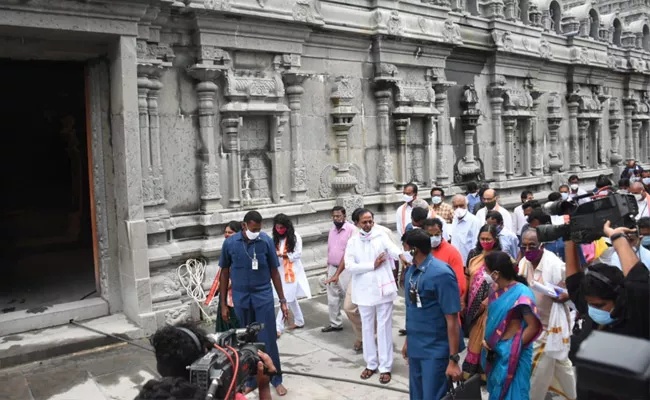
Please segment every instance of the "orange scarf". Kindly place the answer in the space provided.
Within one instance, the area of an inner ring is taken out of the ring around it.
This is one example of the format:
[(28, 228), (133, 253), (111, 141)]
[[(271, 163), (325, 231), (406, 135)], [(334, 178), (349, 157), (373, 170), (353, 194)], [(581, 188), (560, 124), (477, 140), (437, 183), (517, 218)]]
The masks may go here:
[(295, 283), (295, 274), (293, 268), (293, 262), (289, 259), (287, 251), (287, 241), (285, 238), (282, 250), (277, 255), (283, 258), (284, 279), (285, 283)]

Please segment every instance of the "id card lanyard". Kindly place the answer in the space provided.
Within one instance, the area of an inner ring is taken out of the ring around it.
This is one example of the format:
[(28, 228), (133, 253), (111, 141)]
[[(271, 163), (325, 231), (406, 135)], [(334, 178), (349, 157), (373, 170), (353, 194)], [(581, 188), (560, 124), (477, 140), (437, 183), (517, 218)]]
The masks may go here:
[[(420, 279), (424, 272), (420, 272), (414, 284), (413, 282), (412, 277), (414, 276), (412, 274), (409, 278), (410, 287), (410, 291), (415, 294), (415, 299), (416, 307), (418, 308), (422, 308), (422, 304), (418, 288)], [(411, 297), (411, 301), (413, 302), (413, 300)]]
[(251, 261), (252, 269), (253, 270), (258, 270), (258, 261), (256, 256), (256, 252), (255, 241), (253, 241), (253, 255), (252, 259), (248, 253), (248, 251), (246, 245), (242, 242), (245, 252)]

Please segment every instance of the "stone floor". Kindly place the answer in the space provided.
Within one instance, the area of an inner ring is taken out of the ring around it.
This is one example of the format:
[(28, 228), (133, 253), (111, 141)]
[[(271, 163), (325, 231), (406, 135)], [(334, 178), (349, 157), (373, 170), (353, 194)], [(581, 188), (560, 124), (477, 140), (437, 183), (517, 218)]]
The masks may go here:
[[(394, 333), (395, 357), (392, 382), (387, 387), (379, 385), (375, 377), (365, 383), (376, 385), (372, 387), (361, 385), (359, 375), (364, 365), (362, 355), (352, 351), (353, 335), (350, 325), (345, 320), (344, 331), (324, 334), (320, 330), (327, 322), (326, 297), (320, 296), (313, 299), (301, 301), (301, 306), (305, 315), (306, 329), (284, 334), (279, 341), (282, 363), (285, 372), (294, 371), (336, 378), (350, 379), (360, 383), (350, 383), (297, 376), (285, 374), (284, 382), (289, 391), (286, 400), (299, 399), (326, 400), (333, 399), (376, 399), (389, 400), (408, 399), (408, 394), (387, 389), (408, 390), (408, 368), (400, 353), (404, 339), (396, 332), (403, 325), (404, 315), (403, 301), (399, 300), (394, 313)], [(144, 382), (157, 376), (154, 357), (151, 353), (130, 345), (116, 345), (0, 371), (0, 400), (132, 400)], [(249, 398), (257, 399), (253, 393)]]

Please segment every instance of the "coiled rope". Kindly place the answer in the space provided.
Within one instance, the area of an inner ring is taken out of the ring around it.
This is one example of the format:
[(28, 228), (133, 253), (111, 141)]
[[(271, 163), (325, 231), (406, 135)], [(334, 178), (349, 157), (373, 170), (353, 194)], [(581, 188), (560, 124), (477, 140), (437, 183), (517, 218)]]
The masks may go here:
[(203, 280), (204, 280), (207, 261), (203, 259), (189, 259), (177, 268), (177, 275), (180, 283), (185, 290), (187, 294), (196, 304), (201, 312), (210, 323), (213, 319), (207, 314), (202, 305), (206, 298), (206, 294), (203, 288)]

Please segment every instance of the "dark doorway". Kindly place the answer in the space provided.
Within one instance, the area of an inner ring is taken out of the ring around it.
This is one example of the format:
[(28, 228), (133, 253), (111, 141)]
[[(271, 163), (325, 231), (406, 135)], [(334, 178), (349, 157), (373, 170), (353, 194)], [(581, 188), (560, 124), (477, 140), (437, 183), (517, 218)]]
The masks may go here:
[(75, 301), (94, 294), (95, 287), (86, 127), (85, 73), (84, 63), (0, 60), (0, 75), (3, 79), (0, 100), (0, 185), (1, 189), (0, 205), (0, 312), (4, 313), (26, 309), (36, 311), (53, 304)]

